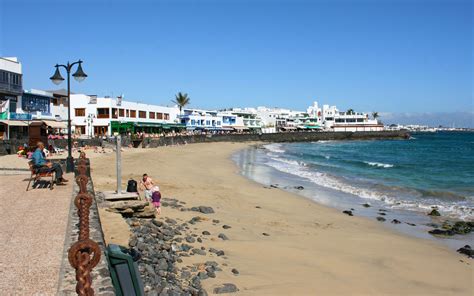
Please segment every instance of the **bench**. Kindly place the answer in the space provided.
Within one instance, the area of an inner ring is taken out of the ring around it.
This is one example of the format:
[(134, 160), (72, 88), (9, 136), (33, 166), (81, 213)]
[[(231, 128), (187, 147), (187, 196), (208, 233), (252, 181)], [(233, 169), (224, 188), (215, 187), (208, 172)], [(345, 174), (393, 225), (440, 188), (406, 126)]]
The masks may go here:
[(39, 169), (35, 168), (33, 161), (29, 161), (28, 163), (31, 174), (26, 190), (27, 192), (29, 188), (32, 181), (33, 181), (33, 188), (36, 183), (37, 182), (41, 180), (41, 178), (51, 178), (50, 182), (49, 180), (50, 186), (50, 190), (53, 190), (54, 184), (54, 173), (55, 172), (50, 169)]

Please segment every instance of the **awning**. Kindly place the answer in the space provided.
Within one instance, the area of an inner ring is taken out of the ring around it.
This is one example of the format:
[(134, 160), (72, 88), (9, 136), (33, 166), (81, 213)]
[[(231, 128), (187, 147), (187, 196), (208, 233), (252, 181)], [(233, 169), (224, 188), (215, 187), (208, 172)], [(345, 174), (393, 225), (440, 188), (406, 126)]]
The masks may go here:
[(243, 126), (236, 126), (234, 127), (233, 128), (233, 129), (238, 130), (247, 130), (250, 128)]
[(135, 126), (142, 127), (161, 127), (162, 125), (163, 124), (159, 123), (143, 122), (138, 122), (134, 123)]
[(8, 124), (10, 126), (28, 126), (28, 122), (23, 121), (9, 120), (8, 120), (6, 124)]
[(8, 126), (8, 120), (0, 120), (0, 123), (3, 124), (7, 124)]
[(43, 123), (50, 127), (59, 129), (63, 129), (67, 128), (67, 126), (65, 122), (56, 121), (52, 120), (43, 120)]

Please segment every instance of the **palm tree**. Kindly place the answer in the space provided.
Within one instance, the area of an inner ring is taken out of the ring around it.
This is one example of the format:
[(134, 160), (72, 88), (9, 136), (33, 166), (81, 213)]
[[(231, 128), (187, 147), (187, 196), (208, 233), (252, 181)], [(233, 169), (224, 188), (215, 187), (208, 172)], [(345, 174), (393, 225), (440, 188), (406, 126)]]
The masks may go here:
[(179, 92), (178, 93), (175, 97), (175, 98), (176, 99), (171, 101), (177, 105), (178, 105), (180, 112), (180, 116), (183, 108), (190, 103), (190, 98), (189, 98), (187, 93), (183, 93)]
[(349, 109), (345, 112), (349, 115), (353, 115), (354, 114), (354, 110), (351, 108), (352, 109)]
[(377, 118), (380, 117), (378, 113), (379, 112), (374, 112), (376, 111), (372, 112), (372, 115), (373, 119), (378, 121)]

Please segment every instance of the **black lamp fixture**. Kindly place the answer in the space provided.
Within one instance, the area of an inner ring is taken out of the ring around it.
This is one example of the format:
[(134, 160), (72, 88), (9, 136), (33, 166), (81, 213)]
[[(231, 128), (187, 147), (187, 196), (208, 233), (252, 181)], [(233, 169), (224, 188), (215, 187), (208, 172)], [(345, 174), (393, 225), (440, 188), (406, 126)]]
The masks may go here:
[(79, 63), (76, 72), (72, 75), (76, 81), (80, 82), (84, 81), (87, 77), (87, 76), (83, 70), (81, 65), (82, 63), (83, 62), (79, 60)]
[(54, 84), (58, 85), (65, 80), (60, 73), (59, 68), (62, 67), (67, 70), (67, 83), (68, 105), (68, 156), (66, 160), (66, 172), (74, 172), (74, 161), (72, 155), (72, 135), (71, 130), (70, 107), (70, 78), (71, 74), (70, 73), (74, 65), (78, 65), (76, 72), (72, 75), (76, 81), (81, 82), (85, 80), (87, 76), (83, 70), (81, 65), (84, 61), (79, 60), (70, 64), (69, 61), (66, 65), (58, 64), (54, 65), (56, 69), (54, 75), (49, 78)]

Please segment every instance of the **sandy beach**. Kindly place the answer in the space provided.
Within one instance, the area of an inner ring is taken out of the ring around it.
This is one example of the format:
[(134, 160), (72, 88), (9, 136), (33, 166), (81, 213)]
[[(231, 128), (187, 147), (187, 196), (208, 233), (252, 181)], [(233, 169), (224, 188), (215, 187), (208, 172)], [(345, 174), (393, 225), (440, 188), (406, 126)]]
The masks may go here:
[[(159, 184), (163, 196), (184, 201), (189, 206), (211, 206), (216, 214), (204, 215), (207, 221), (193, 225), (194, 233), (208, 231), (212, 234), (194, 246), (214, 247), (225, 251), (226, 256), (211, 258), (221, 264), (226, 264), (216, 278), (208, 278), (201, 283), (211, 295), (212, 288), (221, 283), (234, 283), (239, 289), (238, 295), (472, 295), (474, 291), (474, 272), (472, 260), (434, 242), (406, 236), (384, 227), (380, 223), (359, 217), (350, 217), (337, 210), (319, 205), (312, 201), (276, 188), (269, 189), (240, 175), (237, 167), (229, 156), (251, 143), (209, 143), (151, 149), (127, 149), (122, 154), (123, 180), (124, 186), (129, 177), (138, 181), (143, 173), (147, 173)], [(91, 151), (87, 153), (91, 160), (93, 181), (96, 191), (112, 190), (115, 186), (115, 153), (97, 154)], [(125, 244), (128, 236), (128, 226), (118, 214), (102, 213), (101, 218), (107, 242)], [(189, 220), (198, 213), (163, 207), (161, 216), (183, 221)], [(182, 265), (206, 261), (213, 255), (184, 257)], [(225, 233), (230, 239), (225, 241), (217, 238), (218, 233)], [(235, 268), (241, 273), (237, 276), (232, 274), (231, 268)], [(226, 230), (221, 227), (225, 224), (232, 227)], [(211, 223), (215, 218), (221, 223)]]

